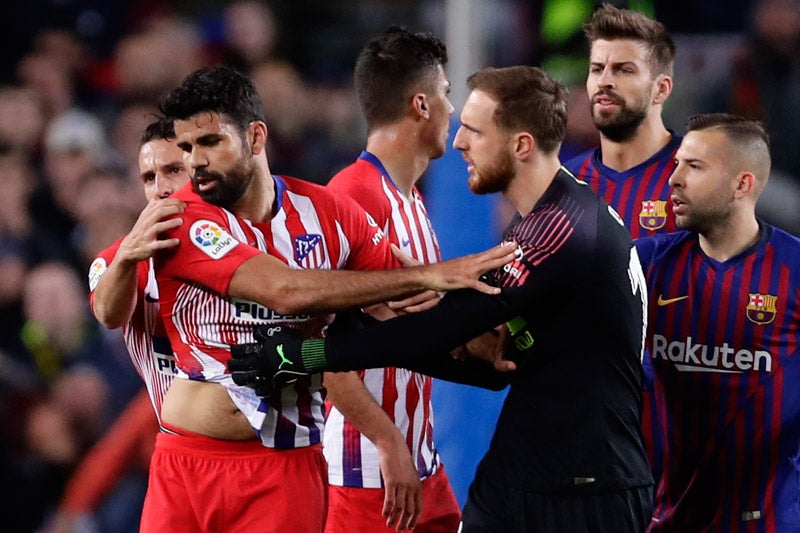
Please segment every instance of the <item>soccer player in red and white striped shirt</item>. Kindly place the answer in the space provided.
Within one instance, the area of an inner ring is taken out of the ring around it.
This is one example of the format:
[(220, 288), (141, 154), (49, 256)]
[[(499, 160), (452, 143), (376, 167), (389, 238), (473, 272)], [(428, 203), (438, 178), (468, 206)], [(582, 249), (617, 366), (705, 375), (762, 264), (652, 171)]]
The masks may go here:
[[(431, 394), (432, 378), (401, 368), (387, 368), (325, 375), (329, 409), (324, 440), (324, 452), (328, 463), (329, 505), (326, 527), (328, 533), (351, 531), (391, 531), (392, 525), (400, 529), (414, 525), (417, 532), (453, 532), (459, 527), (460, 509), (434, 446)], [(352, 197), (371, 214), (393, 244), (422, 264), (440, 261), (439, 246), (417, 185), (430, 160), (444, 155), (453, 107), (448, 98), (450, 84), (443, 69), (447, 59), (444, 44), (432, 35), (408, 32), (399, 28), (391, 28), (367, 43), (357, 59), (355, 70), (355, 86), (368, 129), (367, 147), (356, 161), (333, 177), (327, 187)]]
[[(162, 99), (162, 111), (174, 121), (177, 140), (193, 182), (173, 195), (186, 203), (181, 226), (164, 232), (166, 238), (178, 238), (177, 246), (154, 256), (161, 310), (179, 372), (162, 405), (162, 423), (175, 434), (159, 433), (150, 472), (150, 481), (142, 517), (141, 531), (322, 531), (325, 518), (327, 471), (320, 445), (323, 420), (320, 376), (300, 378), (293, 386), (266, 399), (232, 382), (227, 367), (231, 345), (252, 341), (254, 326), (296, 327), (307, 334), (319, 335), (328, 322), (330, 310), (367, 305), (405, 296), (426, 289), (447, 290), (463, 286), (498, 292), (475, 279), (479, 273), (503, 264), (512, 255), (500, 249), (444, 264), (384, 271), (349, 272), (335, 269), (384, 267), (394, 261), (381, 229), (355, 201), (301, 180), (271, 175), (266, 155), (267, 132), (262, 102), (251, 81), (233, 68), (218, 66), (197, 70)], [(226, 441), (241, 441), (241, 453), (232, 453)]]
[(110, 328), (122, 327), (126, 344), (133, 363), (144, 382), (156, 415), (160, 423), (163, 399), (175, 374), (174, 358), (163, 324), (158, 316), (158, 293), (151, 258), (155, 250), (171, 247), (178, 243), (160, 238), (160, 233), (180, 223), (178, 219), (162, 220), (183, 211), (183, 202), (167, 198), (190, 180), (182, 159), (182, 152), (176, 143), (171, 121), (160, 119), (149, 125), (142, 134), (138, 163), (147, 204), (129, 234), (98, 254), (89, 269), (90, 301), (94, 315), (101, 323)]

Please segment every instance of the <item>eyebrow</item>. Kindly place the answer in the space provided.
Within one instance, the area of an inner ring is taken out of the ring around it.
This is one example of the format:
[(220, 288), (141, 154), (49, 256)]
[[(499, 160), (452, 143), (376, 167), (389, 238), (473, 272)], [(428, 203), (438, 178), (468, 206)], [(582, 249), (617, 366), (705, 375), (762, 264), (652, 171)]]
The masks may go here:
[(635, 60), (625, 60), (621, 61), (613, 61), (608, 63), (601, 61), (590, 61), (590, 66), (600, 66), (604, 65), (609, 64), (613, 67), (619, 67), (627, 65), (638, 66)]

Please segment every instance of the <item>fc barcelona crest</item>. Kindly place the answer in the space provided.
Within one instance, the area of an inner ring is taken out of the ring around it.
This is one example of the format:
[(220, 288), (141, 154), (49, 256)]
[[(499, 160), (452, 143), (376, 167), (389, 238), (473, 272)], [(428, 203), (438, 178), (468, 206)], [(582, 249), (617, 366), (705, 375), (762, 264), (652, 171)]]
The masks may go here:
[(642, 207), (639, 216), (639, 222), (641, 227), (650, 230), (657, 230), (665, 226), (667, 219), (666, 201), (662, 200), (646, 200), (642, 202)]
[(313, 268), (319, 268), (323, 266), (326, 260), (324, 247), (321, 244), (322, 240), (322, 236), (318, 234), (304, 234), (295, 238), (294, 246), (295, 258), (296, 263), (306, 269)]
[(748, 303), (746, 307), (746, 316), (752, 322), (761, 325), (765, 325), (770, 323), (774, 320), (777, 310), (776, 305), (777, 297), (772, 295), (766, 295), (749, 293)]

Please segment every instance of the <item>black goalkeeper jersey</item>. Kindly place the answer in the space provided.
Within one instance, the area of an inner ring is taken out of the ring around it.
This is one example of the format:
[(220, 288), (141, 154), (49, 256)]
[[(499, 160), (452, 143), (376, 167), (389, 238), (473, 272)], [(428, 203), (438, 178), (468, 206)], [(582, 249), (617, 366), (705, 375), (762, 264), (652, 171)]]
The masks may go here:
[(584, 184), (562, 170), (530, 213), (513, 221), (504, 238), (518, 242), (521, 250), (517, 260), (492, 275), (494, 284), (504, 287), (503, 298), (521, 317), (511, 321), (512, 331), (517, 329), (514, 345), (519, 368), (510, 378), (511, 386), (497, 423), (496, 430), (488, 451), (477, 468), (494, 479), (528, 491), (592, 491), (646, 486), (652, 482), (641, 436), (642, 351), (645, 331), (646, 295), (644, 278), (630, 236), (616, 213)]
[[(334, 332), (326, 341), (329, 361), (340, 361), (339, 371), (366, 367), (365, 360), (380, 361), (380, 365), (406, 367), (445, 379), (498, 389), (511, 384), (491, 444), (477, 469), (496, 481), (525, 491), (587, 493), (652, 485), (652, 479), (643, 446), (640, 425), (643, 371), (641, 362), (646, 324), (646, 294), (644, 278), (631, 238), (618, 215), (587, 186), (562, 169), (530, 213), (513, 221), (504, 237), (520, 245), (516, 259), (488, 276), (491, 283), (504, 288), (499, 297), (468, 290), (452, 291), (429, 311), (411, 314), (359, 331)], [(513, 334), (511, 358), (518, 362), (518, 371), (507, 374), (495, 372), (487, 362), (457, 362), (447, 353), (460, 344), (505, 321)], [(467, 424), (471, 413), (462, 413)]]

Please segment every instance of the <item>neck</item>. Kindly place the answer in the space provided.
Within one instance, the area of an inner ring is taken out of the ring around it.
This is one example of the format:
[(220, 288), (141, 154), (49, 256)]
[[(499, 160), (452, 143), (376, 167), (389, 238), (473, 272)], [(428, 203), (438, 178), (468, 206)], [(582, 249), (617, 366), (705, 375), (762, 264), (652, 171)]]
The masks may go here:
[(378, 128), (370, 134), (367, 141), (366, 150), (376, 156), (381, 162), (400, 191), (410, 200), (413, 188), (428, 166), (430, 158), (426, 149), (418, 145), (419, 137), (417, 132), (405, 127), (401, 124), (394, 125)]
[(632, 168), (646, 161), (671, 141), (671, 135), (664, 125), (659, 113), (651, 113), (654, 119), (647, 119), (641, 124), (632, 138), (623, 142), (612, 141), (601, 134), (601, 151), (603, 164), (616, 171), (621, 172)]
[(706, 255), (719, 262), (724, 262), (738, 255), (753, 245), (759, 238), (760, 234), (758, 222), (752, 209), (747, 214), (735, 215), (723, 224), (717, 224), (711, 231), (707, 231), (699, 235), (699, 243), (701, 248)]
[(515, 175), (503, 193), (506, 198), (514, 207), (520, 215), (524, 216), (531, 212), (533, 208), (550, 185), (561, 166), (556, 151), (553, 155), (533, 157), (530, 161), (518, 164)]
[(253, 178), (249, 186), (240, 200), (233, 206), (232, 211), (235, 215), (257, 223), (268, 222), (274, 216), (273, 209), (276, 192), (275, 186), (266, 158), (258, 158)]

